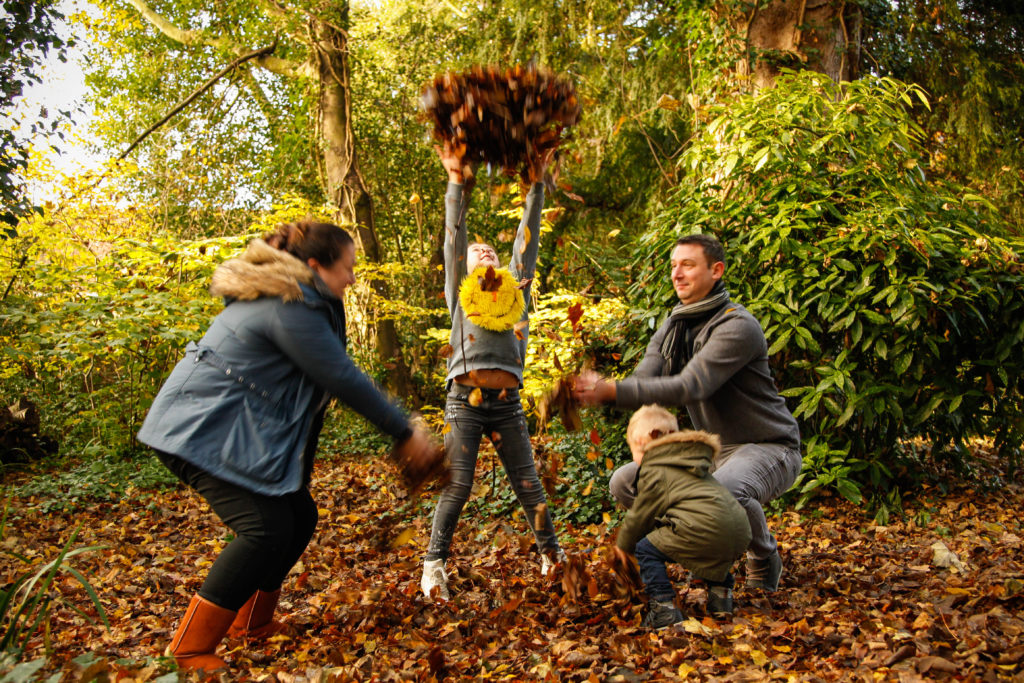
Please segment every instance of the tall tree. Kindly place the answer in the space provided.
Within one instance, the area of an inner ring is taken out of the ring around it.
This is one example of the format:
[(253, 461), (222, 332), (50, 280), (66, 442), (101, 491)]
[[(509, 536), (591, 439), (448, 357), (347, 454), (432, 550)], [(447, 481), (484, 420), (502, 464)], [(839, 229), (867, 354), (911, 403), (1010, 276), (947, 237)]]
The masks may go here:
[[(274, 123), (279, 114), (275, 109), (274, 95), (291, 87), (278, 79), (307, 83), (315, 93), (306, 99), (312, 110), (307, 114), (314, 122), (317, 135), (313, 143), (325, 195), (335, 208), (337, 222), (354, 225), (367, 260), (379, 264), (386, 256), (375, 227), (372, 199), (360, 172), (352, 124), (350, 76), (348, 49), (349, 8), (347, 1), (319, 7), (294, 7), (268, 0), (254, 8), (248, 3), (227, 3), (216, 13), (187, 0), (150, 3), (145, 0), (127, 0), (143, 20), (161, 35), (143, 42), (170, 41), (182, 52), (212, 64), (247, 60), (233, 70), (218, 69), (218, 73), (236, 79), (231, 85), (211, 90), (213, 111), (226, 98), (248, 94), (252, 99), (238, 106), (244, 109), (243, 120), (251, 120), (258, 111), (265, 117), (264, 135), (274, 136)], [(375, 324), (377, 349), (382, 362), (392, 371), (387, 374), (389, 387), (401, 395), (412, 396), (412, 388), (392, 319), (378, 319)], [(380, 296), (388, 297), (387, 286), (378, 279), (370, 284)], [(250, 135), (258, 148), (263, 141), (249, 132), (228, 126), (228, 133)], [(248, 68), (251, 63), (273, 76), (273, 80)], [(218, 149), (201, 150), (203, 156), (216, 155)], [(264, 86), (275, 91), (268, 96)], [(208, 78), (205, 88), (213, 86)]]

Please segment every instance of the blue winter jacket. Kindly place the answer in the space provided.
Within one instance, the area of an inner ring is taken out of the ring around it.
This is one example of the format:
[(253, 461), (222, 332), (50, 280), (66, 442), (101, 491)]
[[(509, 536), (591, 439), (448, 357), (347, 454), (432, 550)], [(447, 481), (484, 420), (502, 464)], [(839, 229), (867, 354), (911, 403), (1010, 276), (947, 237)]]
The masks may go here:
[(221, 264), (214, 275), (210, 292), (225, 297), (227, 304), (198, 343), (190, 343), (155, 399), (138, 435), (140, 441), (158, 450), (177, 456), (214, 476), (259, 494), (281, 495), (299, 490), (305, 483), (307, 445), (316, 446), (323, 408), (332, 395), (351, 407), (384, 432), (398, 439), (409, 427), (408, 418), (353, 364), (346, 351), (344, 307), (307, 265), (296, 258), (255, 239), (241, 257)]

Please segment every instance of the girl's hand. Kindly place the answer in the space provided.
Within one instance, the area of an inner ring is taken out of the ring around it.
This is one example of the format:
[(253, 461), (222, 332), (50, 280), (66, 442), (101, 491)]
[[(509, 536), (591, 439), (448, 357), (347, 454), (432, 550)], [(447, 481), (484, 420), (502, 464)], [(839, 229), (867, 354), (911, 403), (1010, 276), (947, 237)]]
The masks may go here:
[(447, 139), (442, 146), (435, 146), (435, 150), (438, 154), (444, 168), (448, 174), (449, 182), (457, 184), (463, 184), (467, 179), (471, 179), (474, 176), (473, 167), (469, 165), (463, 166), (461, 158), (455, 145)]

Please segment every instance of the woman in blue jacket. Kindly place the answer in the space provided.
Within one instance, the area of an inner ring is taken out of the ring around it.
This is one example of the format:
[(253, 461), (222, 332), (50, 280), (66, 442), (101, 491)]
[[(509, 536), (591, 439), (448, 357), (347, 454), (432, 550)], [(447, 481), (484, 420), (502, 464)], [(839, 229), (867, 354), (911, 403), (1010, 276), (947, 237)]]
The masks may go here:
[(437, 468), (440, 455), (425, 432), (418, 428), (353, 364), (346, 352), (344, 290), (354, 282), (355, 247), (349, 233), (330, 223), (301, 222), (282, 226), (274, 233), (253, 241), (241, 257), (223, 263), (214, 272), (210, 292), (225, 297), (226, 306), (198, 343), (192, 343), (159, 392), (138, 435), (181, 480), (199, 492), (236, 536), (218, 556), (197, 595), (193, 598), (168, 650), (183, 668), (213, 670), (226, 665), (214, 652), (225, 634), (264, 638), (282, 627), (272, 618), (284, 579), (311, 539), (317, 520), (317, 508), (308, 489), (314, 456), (328, 401), (335, 396), (396, 440), (395, 454), (406, 476), (419, 481)]

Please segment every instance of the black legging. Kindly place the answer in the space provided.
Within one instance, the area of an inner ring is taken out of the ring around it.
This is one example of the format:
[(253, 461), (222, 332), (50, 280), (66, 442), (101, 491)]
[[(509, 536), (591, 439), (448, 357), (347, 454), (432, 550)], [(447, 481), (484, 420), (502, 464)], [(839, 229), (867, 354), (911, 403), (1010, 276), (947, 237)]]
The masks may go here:
[(219, 518), (235, 533), (235, 537), (218, 556), (199, 591), (200, 596), (225, 609), (238, 610), (257, 589), (270, 592), (280, 588), (289, 571), (299, 559), (312, 537), (318, 520), (317, 508), (308, 489), (304, 487), (296, 492), (280, 496), (270, 496), (257, 494), (219, 479), (173, 455), (157, 452), (158, 457), (180, 480), (197, 491), (207, 502)]

